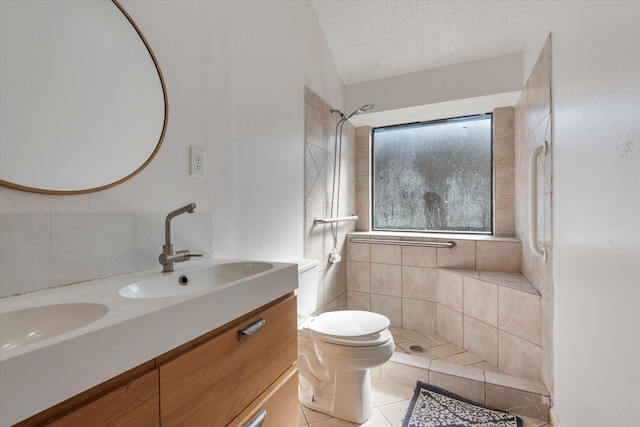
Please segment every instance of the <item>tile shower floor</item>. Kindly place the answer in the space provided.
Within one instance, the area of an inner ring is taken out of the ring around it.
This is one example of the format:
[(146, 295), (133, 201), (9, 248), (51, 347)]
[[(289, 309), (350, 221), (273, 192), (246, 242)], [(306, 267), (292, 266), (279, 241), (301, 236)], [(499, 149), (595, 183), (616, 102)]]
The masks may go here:
[[(390, 328), (395, 340), (397, 353), (405, 353), (434, 360), (439, 359), (452, 364), (475, 367), (482, 370), (500, 373), (498, 369), (477, 356), (464, 350), (438, 334), (431, 332), (424, 332), (395, 328)], [(378, 378), (372, 375), (372, 396), (374, 407), (371, 418), (360, 426), (375, 427), (400, 427), (413, 394), (414, 388)], [(331, 417), (300, 405), (298, 417), (300, 427), (349, 427), (359, 425)], [(524, 422), (524, 427), (550, 427), (549, 422), (521, 416)]]

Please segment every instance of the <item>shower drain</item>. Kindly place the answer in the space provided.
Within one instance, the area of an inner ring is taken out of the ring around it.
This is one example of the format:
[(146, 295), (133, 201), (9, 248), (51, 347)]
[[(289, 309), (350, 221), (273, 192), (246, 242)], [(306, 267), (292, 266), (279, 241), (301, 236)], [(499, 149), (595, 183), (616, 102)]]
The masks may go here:
[(413, 345), (408, 348), (413, 352), (420, 353), (426, 352), (425, 351), (425, 349), (418, 345)]

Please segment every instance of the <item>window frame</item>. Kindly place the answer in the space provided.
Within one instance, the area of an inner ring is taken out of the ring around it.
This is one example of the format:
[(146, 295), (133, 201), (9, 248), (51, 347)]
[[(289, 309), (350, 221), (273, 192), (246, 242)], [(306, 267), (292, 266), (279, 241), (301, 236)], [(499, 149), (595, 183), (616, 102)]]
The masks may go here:
[[(370, 162), (370, 208), (371, 216), (370, 229), (374, 232), (417, 233), (442, 234), (440, 235), (452, 234), (486, 236), (495, 236), (495, 189), (494, 176), (495, 172), (494, 155), (494, 116), (493, 112), (481, 113), (430, 120), (373, 127), (371, 129)], [(453, 230), (431, 230), (384, 228), (378, 228), (374, 227), (375, 217), (375, 156), (374, 152), (375, 140), (375, 131), (379, 129), (384, 129), (403, 128), (436, 125), (444, 123), (459, 122), (482, 119), (488, 116), (490, 121), (489, 149), (490, 165), (489, 177), (490, 193), (489, 231)]]

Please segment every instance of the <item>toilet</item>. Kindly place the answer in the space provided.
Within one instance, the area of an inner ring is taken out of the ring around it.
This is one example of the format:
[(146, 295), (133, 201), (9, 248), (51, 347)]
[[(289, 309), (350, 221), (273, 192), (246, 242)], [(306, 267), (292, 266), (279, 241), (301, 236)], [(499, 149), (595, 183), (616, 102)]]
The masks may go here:
[(370, 369), (378, 366), (389, 360), (395, 348), (392, 336), (388, 329), (390, 322), (387, 317), (377, 313), (363, 311), (349, 310), (326, 312), (316, 316), (310, 316), (316, 310), (317, 294), (317, 260), (297, 260), (299, 268), (299, 284), (296, 292), (298, 301), (298, 358), (297, 365), (299, 372), (299, 401), (306, 407), (344, 420), (360, 424), (365, 422), (371, 415), (373, 406), (371, 396)]

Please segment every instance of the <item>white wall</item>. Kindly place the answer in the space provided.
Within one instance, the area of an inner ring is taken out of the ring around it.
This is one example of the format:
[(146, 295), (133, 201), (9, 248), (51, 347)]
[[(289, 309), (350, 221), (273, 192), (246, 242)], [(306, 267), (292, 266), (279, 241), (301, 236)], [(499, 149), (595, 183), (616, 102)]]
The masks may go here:
[[(376, 103), (373, 112), (377, 112), (442, 103), (454, 100), (461, 100), (517, 91), (522, 88), (522, 60), (520, 52), (506, 55), (458, 64), (381, 79), (345, 87), (345, 110), (350, 112), (367, 103)], [(496, 105), (492, 105), (490, 109), (482, 112), (491, 111)]]
[[(204, 231), (213, 233), (210, 256), (274, 259), (303, 256), (304, 114), (304, 89), (306, 85), (338, 108), (342, 108), (342, 84), (310, 5), (306, 2), (274, 1), (161, 1), (121, 0), (122, 4), (140, 28), (155, 53), (165, 78), (169, 102), (169, 119), (166, 137), (156, 157), (144, 171), (121, 185), (98, 193), (69, 196), (52, 196), (28, 193), (0, 187), (0, 214), (38, 213), (37, 221), (50, 222), (48, 215), (63, 214), (155, 213), (160, 216), (193, 200), (198, 204), (197, 213), (207, 213), (213, 224)], [(17, 276), (11, 273), (46, 268), (57, 248), (55, 242), (42, 238), (38, 263), (31, 256), (14, 256), (15, 245), (3, 236), (5, 257), (0, 256), (4, 282)], [(207, 178), (189, 177), (189, 146), (204, 147), (207, 152)], [(121, 243), (102, 235), (100, 241), (77, 242), (82, 236), (72, 234), (65, 236), (70, 245), (92, 245), (85, 249), (90, 252), (100, 246), (118, 247)], [(4, 215), (0, 230), (10, 234), (19, 246), (24, 239), (20, 230), (15, 231), (16, 217)], [(158, 238), (148, 250), (152, 255), (161, 251), (162, 229), (158, 228)], [(141, 265), (157, 265), (157, 261), (146, 255)], [(115, 266), (108, 274), (124, 273)], [(179, 223), (190, 223), (191, 217), (184, 217)], [(137, 249), (133, 256), (145, 251)]]
[(640, 279), (637, 271), (640, 257), (640, 103), (640, 1), (543, 1), (534, 3), (527, 48), (524, 54), (524, 76), (528, 75), (547, 35), (552, 32), (553, 185), (554, 309), (554, 415), (562, 427), (640, 426)]

